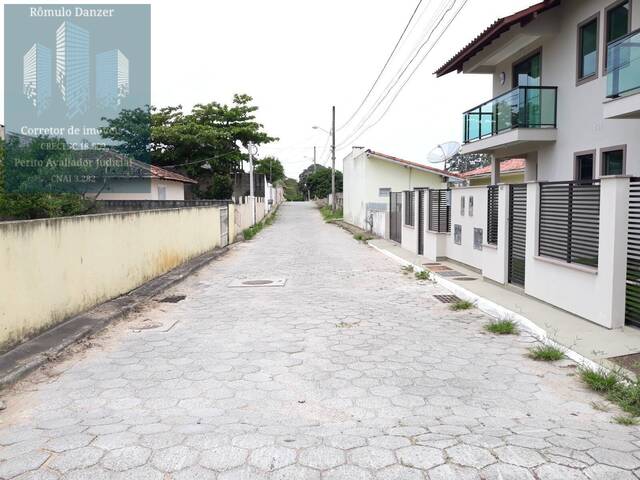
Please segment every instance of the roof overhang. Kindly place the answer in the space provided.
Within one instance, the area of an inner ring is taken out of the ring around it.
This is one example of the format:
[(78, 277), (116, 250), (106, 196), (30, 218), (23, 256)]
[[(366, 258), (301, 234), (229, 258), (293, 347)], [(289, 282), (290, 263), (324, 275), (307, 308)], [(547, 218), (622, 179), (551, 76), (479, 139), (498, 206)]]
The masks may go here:
[(465, 181), (465, 177), (455, 173), (435, 168), (422, 165), (395, 157), (370, 150), (366, 150), (367, 156), (371, 156), (383, 161), (396, 164), (403, 167), (417, 170), (434, 175), (450, 178), (457, 178)]
[(436, 71), (435, 75), (439, 77), (455, 71), (473, 73), (493, 73), (493, 67), (502, 61), (534, 43), (544, 36), (554, 34), (557, 30), (558, 18), (552, 18), (552, 22), (540, 22), (533, 26), (528, 25), (542, 13), (559, 5), (562, 0), (545, 0), (507, 17), (499, 19), (489, 27)]

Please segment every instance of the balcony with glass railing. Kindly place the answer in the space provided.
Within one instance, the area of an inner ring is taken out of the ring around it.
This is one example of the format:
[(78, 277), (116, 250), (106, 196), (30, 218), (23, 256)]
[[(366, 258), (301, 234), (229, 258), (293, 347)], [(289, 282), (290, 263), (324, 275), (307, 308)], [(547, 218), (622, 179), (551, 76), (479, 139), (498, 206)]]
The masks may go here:
[[(543, 141), (547, 138), (555, 141), (555, 135), (557, 111), (557, 87), (531, 87), (527, 86), (516, 88), (481, 105), (464, 113), (464, 142), (469, 153), (473, 151), (482, 151), (484, 146), (494, 149), (500, 147), (501, 143), (508, 144), (526, 142), (528, 137), (533, 141), (537, 139)], [(539, 132), (517, 132), (521, 129), (547, 130), (554, 129), (554, 134), (550, 136)], [(477, 148), (469, 145), (476, 142), (485, 144)], [(501, 139), (495, 138), (508, 132), (512, 134)]]
[(605, 118), (640, 118), (640, 95), (635, 95), (640, 93), (640, 29), (639, 29), (609, 44), (607, 48), (606, 89)]

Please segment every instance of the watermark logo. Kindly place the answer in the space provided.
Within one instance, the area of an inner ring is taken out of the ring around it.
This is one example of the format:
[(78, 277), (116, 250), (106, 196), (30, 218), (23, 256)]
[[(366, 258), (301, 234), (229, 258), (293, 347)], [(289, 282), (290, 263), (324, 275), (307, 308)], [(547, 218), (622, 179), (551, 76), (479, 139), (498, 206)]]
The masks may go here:
[[(109, 176), (112, 180), (117, 176), (104, 165), (144, 162), (144, 158), (127, 158), (118, 147), (122, 141), (108, 133), (112, 120), (119, 118), (123, 111), (147, 110), (150, 103), (150, 5), (5, 5), (5, 132), (7, 143), (5, 185), (10, 190), (56, 189), (77, 191), (77, 181), (56, 183), (55, 178), (95, 179), (99, 183)], [(144, 182), (129, 182), (129, 188), (146, 188)], [(134, 176), (149, 170), (137, 168), (128, 172)], [(145, 125), (135, 125), (139, 131), (145, 131)], [(85, 192), (99, 187), (86, 186)], [(119, 178), (127, 173), (119, 169)]]

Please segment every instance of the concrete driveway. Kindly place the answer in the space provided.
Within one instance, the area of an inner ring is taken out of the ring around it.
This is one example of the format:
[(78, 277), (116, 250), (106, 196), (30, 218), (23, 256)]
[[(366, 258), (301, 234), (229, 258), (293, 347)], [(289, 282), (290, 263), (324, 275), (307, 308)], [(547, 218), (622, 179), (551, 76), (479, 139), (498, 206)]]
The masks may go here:
[[(5, 396), (9, 408), (0, 414), (0, 478), (39, 479), (330, 479), (430, 480), (453, 479), (640, 479), (640, 428), (615, 425), (616, 408), (583, 387), (571, 363), (543, 364), (525, 356), (533, 341), (528, 335), (497, 337), (483, 331), (488, 318), (476, 310), (454, 313), (432, 296), (448, 292), (404, 274), (398, 265), (334, 226), (326, 224), (311, 204), (284, 204), (275, 223), (249, 242), (234, 246), (231, 251), (174, 289), (187, 298), (175, 304), (158, 303), (129, 320), (112, 327), (89, 347), (28, 378)], [(285, 286), (261, 286), (260, 280), (286, 279)], [(256, 286), (230, 287), (250, 279)]]

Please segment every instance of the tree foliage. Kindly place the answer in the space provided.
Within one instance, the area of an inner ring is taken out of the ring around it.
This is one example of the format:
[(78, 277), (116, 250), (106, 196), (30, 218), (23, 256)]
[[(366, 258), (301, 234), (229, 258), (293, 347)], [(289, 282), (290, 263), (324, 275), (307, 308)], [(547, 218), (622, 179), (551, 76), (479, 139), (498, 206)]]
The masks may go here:
[(267, 180), (272, 184), (280, 180), (284, 180), (286, 178), (283, 165), (278, 159), (270, 156), (268, 156), (263, 159), (258, 160), (254, 162), (254, 171), (260, 174), (264, 174)]
[(278, 140), (264, 132), (264, 126), (256, 121), (255, 113), (259, 108), (252, 104), (252, 97), (242, 94), (235, 94), (231, 105), (214, 102), (195, 105), (190, 113), (184, 113), (182, 106), (150, 107), (146, 113), (143, 109), (123, 110), (115, 119), (104, 119), (108, 125), (101, 131), (104, 137), (120, 143), (118, 147), (121, 151), (137, 158), (149, 155), (151, 163), (161, 166), (170, 166), (187, 175), (200, 181), (199, 195), (206, 198), (215, 198), (231, 190), (223, 186), (229, 182), (221, 178), (243, 170), (243, 162), (248, 160), (248, 155), (242, 151), (237, 142), (245, 146), (250, 142), (257, 146)]
[[(301, 173), (299, 183), (301, 191), (306, 194), (311, 198), (326, 198), (331, 192), (331, 180), (332, 176), (331, 169), (320, 165), (316, 166), (315, 172), (313, 164)], [(343, 181), (342, 172), (336, 170), (335, 175), (336, 192), (342, 192), (343, 186)]]
[(478, 168), (489, 165), (490, 161), (490, 155), (478, 153), (473, 153), (469, 154), (458, 154), (449, 160), (446, 168), (451, 171), (463, 173)]

